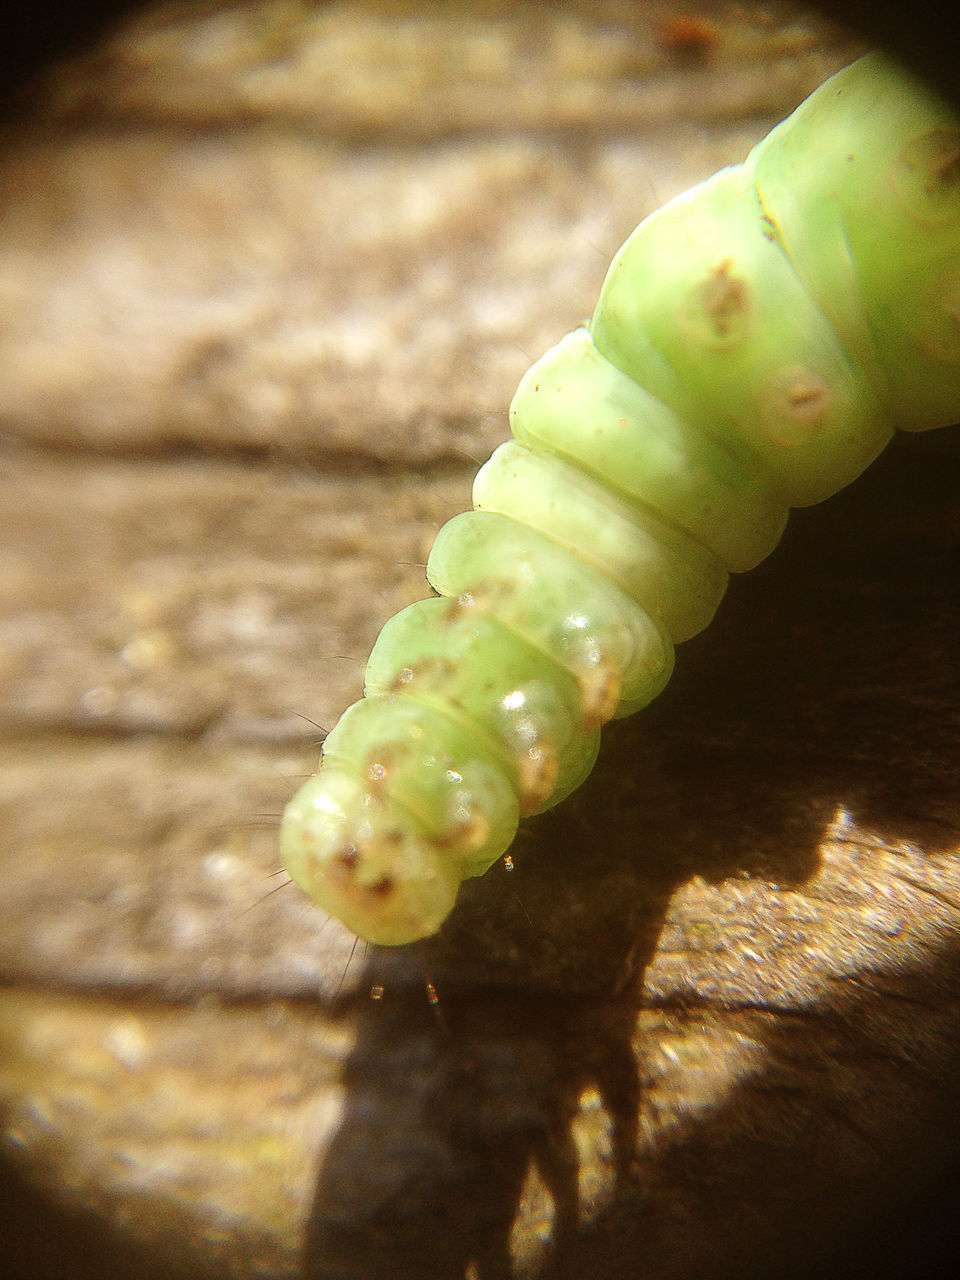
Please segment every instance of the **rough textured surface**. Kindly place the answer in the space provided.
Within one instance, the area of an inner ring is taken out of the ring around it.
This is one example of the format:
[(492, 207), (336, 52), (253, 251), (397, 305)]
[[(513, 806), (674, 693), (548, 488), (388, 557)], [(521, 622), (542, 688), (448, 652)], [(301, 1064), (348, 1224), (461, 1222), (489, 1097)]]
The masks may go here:
[[(653, 204), (734, 159), (850, 52), (800, 20), (712, 5), (678, 27), (675, 6), (311, 5), (277, 2), (152, 10), (39, 92), (30, 125), (5, 138), (0, 175), (0, 751), (0, 975), (1, 1227), (12, 1275), (293, 1276), (305, 1232), (309, 1275), (490, 1278), (543, 1272), (551, 1233), (571, 1276), (922, 1275), (932, 1242), (949, 1242), (957, 1133), (958, 726), (956, 437), (903, 440), (847, 495), (796, 518), (776, 557), (733, 587), (714, 627), (682, 649), (676, 679), (649, 712), (608, 732), (601, 768), (577, 799), (522, 833), (512, 874), (501, 868), (469, 886), (451, 926), (424, 949), (353, 958), (350, 940), (286, 888), (269, 897), (278, 810), (316, 756), (316, 736), (357, 693), (367, 649), (382, 619), (418, 594), (431, 531), (468, 501), (470, 471), (506, 430), (505, 406), (523, 367), (591, 308), (610, 251)], [(441, 992), (438, 1012), (426, 1003), (425, 971)]]

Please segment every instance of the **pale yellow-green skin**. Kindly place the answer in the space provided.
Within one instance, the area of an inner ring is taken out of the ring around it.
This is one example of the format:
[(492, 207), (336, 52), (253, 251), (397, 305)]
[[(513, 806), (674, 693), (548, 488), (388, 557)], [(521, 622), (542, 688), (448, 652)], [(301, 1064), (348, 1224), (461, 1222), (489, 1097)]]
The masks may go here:
[(476, 477), (473, 510), (440, 530), (426, 573), (438, 596), (404, 610), (383, 629), (367, 667), (365, 698), (347, 710), (325, 742), (320, 768), (287, 806), (280, 835), (286, 869), (318, 904), (370, 942), (401, 945), (439, 930), (465, 878), (481, 874), (510, 847), (520, 817), (552, 807), (582, 782), (593, 766), (602, 722), (640, 709), (662, 690), (673, 668), (673, 646), (707, 626), (724, 592), (728, 573), (750, 569), (776, 547), (790, 507), (820, 502), (854, 479), (884, 447), (895, 429), (923, 430), (960, 421), (960, 123), (925, 88), (882, 58), (870, 55), (829, 80), (737, 165), (671, 202), (638, 226), (611, 264), (592, 322), (561, 339), (523, 378), (509, 412), (514, 440), (500, 447)]

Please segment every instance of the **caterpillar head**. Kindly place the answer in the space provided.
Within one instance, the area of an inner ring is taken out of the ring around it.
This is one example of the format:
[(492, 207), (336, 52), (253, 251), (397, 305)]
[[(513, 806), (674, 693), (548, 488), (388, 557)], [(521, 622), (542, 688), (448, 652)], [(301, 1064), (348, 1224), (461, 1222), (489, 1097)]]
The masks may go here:
[(383, 945), (399, 945), (434, 934), (453, 907), (462, 875), (450, 854), (412, 826), (408, 816), (392, 812), (392, 806), (348, 774), (326, 766), (302, 787), (287, 806), (282, 823), (280, 841), (284, 864), (292, 879), (322, 908), (364, 939)]

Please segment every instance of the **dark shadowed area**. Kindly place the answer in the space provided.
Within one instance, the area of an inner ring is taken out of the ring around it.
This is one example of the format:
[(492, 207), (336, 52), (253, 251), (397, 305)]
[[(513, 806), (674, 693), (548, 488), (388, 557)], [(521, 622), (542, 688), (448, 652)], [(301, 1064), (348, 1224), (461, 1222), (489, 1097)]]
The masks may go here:
[(422, 566), (436, 527), (469, 503), (471, 473), (507, 432), (506, 405), (526, 365), (591, 311), (609, 256), (644, 214), (745, 151), (858, 47), (834, 29), (790, 9), (710, 5), (266, 3), (146, 6), (36, 84), (0, 149), (0, 1267), (15, 1277), (455, 1279), (931, 1276), (956, 1239), (960, 879), (960, 589), (956, 580), (960, 439), (951, 431), (898, 440), (859, 483), (824, 506), (796, 514), (775, 556), (731, 587), (712, 628), (681, 648), (672, 685), (644, 714), (609, 728), (596, 774), (569, 803), (522, 829), (512, 862), (469, 884), (443, 933), (421, 946), (380, 953), (361, 947), (275, 876), (277, 818), (331, 723), (360, 691), (364, 659), (383, 620), (424, 591)]

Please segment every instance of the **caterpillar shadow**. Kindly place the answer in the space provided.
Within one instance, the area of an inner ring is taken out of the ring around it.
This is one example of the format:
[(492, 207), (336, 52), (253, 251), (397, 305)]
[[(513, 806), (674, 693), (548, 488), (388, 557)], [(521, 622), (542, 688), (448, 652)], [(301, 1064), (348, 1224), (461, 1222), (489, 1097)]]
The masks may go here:
[[(471, 1263), (482, 1280), (511, 1277), (510, 1235), (530, 1163), (537, 1166), (554, 1202), (553, 1252), (540, 1269), (577, 1277), (589, 1274), (637, 1275), (650, 1208), (633, 1177), (645, 1055), (660, 1032), (642, 1023), (646, 978), (672, 896), (694, 876), (715, 886), (736, 875), (799, 890), (818, 872), (825, 833), (839, 810), (878, 840), (948, 857), (960, 840), (959, 591), (953, 570), (960, 514), (954, 483), (960, 446), (955, 432), (897, 441), (861, 482), (820, 509), (795, 514), (780, 550), (762, 568), (734, 582), (711, 629), (681, 649), (672, 686), (650, 709), (607, 730), (598, 770), (576, 797), (526, 827), (515, 849), (516, 872), (498, 869), (465, 887), (456, 914), (423, 953), (442, 1000), (442, 1020), (425, 1006), (421, 957), (409, 949), (371, 954), (368, 977), (388, 991), (384, 1002), (358, 1008), (359, 1037), (347, 1072), (345, 1120), (319, 1171), (305, 1261), (310, 1276), (463, 1278)], [(620, 1207), (586, 1225), (579, 1216), (578, 1155), (571, 1129), (582, 1089), (594, 1086), (613, 1119), (612, 1161), (621, 1189)], [(740, 1207), (765, 1204), (769, 1165), (756, 1152), (778, 1142), (755, 1111), (745, 1149), (731, 1138), (720, 1170), (684, 1172), (695, 1197), (742, 1155)], [(730, 1249), (710, 1259), (707, 1241), (653, 1244), (649, 1232), (646, 1264), (662, 1275), (729, 1274)], [(764, 1275), (780, 1240), (802, 1271), (813, 1255), (797, 1248), (795, 1202), (780, 1205), (755, 1248), (738, 1251), (738, 1273)], [(828, 1033), (819, 1023), (791, 1034), (759, 1001), (748, 1027), (773, 1062), (800, 1062), (808, 1038), (819, 1049)], [(840, 1274), (822, 1256), (851, 1257), (828, 1242), (857, 1234), (882, 1196), (865, 1173), (857, 1220), (820, 1215), (818, 1274)], [(738, 1014), (706, 999), (694, 1017), (728, 1026)], [(856, 994), (828, 1021), (860, 1025), (866, 1005)], [(711, 1123), (723, 1125), (742, 1112), (744, 1093), (734, 1088)], [(813, 1181), (823, 1153), (794, 1175), (794, 1191)], [(871, 1261), (873, 1275), (889, 1275), (889, 1241)], [(960, 1063), (956, 1032), (948, 1033), (942, 1062)], [(660, 1170), (658, 1187), (666, 1205), (679, 1193)], [(941, 1017), (944, 1003), (930, 996), (930, 1016)], [(829, 1090), (810, 1109), (838, 1104)], [(614, 1248), (613, 1238), (629, 1238), (633, 1250)], [(662, 995), (646, 990), (647, 1010)], [(952, 971), (942, 954), (930, 964)]]

